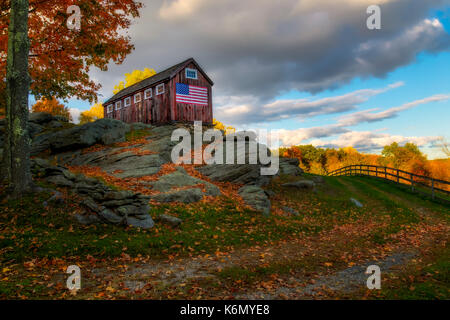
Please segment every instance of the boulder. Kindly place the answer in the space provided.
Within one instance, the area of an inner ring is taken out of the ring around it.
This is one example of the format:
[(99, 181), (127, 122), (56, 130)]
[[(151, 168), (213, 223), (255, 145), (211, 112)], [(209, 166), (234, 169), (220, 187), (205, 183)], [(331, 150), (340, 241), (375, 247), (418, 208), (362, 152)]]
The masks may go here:
[(28, 129), (30, 138), (32, 139), (37, 135), (44, 131), (44, 127), (41, 125), (35, 123), (29, 122), (28, 125)]
[(131, 151), (121, 152), (117, 153), (121, 149), (113, 149), (111, 150), (105, 150), (84, 154), (77, 155), (67, 161), (70, 165), (75, 166), (86, 165), (100, 167), (106, 172), (118, 178), (136, 178), (155, 174), (159, 172), (162, 165), (166, 162), (158, 154), (142, 155), (140, 156)]
[(172, 191), (166, 193), (162, 193), (158, 194), (152, 196), (152, 199), (158, 202), (163, 203), (172, 202), (191, 203), (200, 201), (203, 197), (203, 193), (200, 189), (196, 188), (191, 188), (193, 189), (188, 189)]
[(126, 206), (121, 206), (116, 209), (116, 212), (122, 216), (141, 216), (146, 215), (149, 213), (150, 209), (149, 205), (142, 205), (138, 206), (134, 205), (124, 205)]
[(104, 210), (105, 209), (103, 206), (99, 206), (92, 198), (89, 197), (84, 200), (83, 200), (81, 204), (93, 211), (97, 213), (98, 213)]
[(29, 119), (28, 121), (35, 124), (42, 125), (46, 124), (52, 121), (53, 120), (55, 120), (54, 116), (49, 113), (41, 112), (34, 112), (29, 114)]
[[(117, 225), (125, 223), (125, 224), (146, 229), (151, 228), (154, 224), (152, 219), (149, 214), (150, 208), (149, 203), (150, 197), (145, 195), (127, 190), (116, 191), (105, 185), (100, 181), (94, 178), (84, 176), (80, 174), (76, 175), (72, 173), (64, 167), (51, 165), (48, 161), (37, 158), (31, 161), (33, 169), (43, 173), (47, 175), (46, 180), (60, 186), (71, 187), (71, 190), (76, 192), (84, 198), (81, 204), (95, 214), (76, 215), (76, 220), (85, 225), (96, 223), (104, 222)], [(48, 201), (52, 200), (51, 197)]]
[(56, 186), (61, 187), (73, 187), (74, 185), (74, 183), (63, 176), (61, 175), (54, 175), (56, 176), (51, 176), (47, 178), (46, 177), (46, 181), (56, 185)]
[(70, 150), (74, 150), (91, 146), (97, 143), (107, 145), (112, 143), (125, 141), (125, 134), (130, 131), (130, 126), (123, 122), (117, 120), (104, 118), (96, 121), (57, 132), (49, 138), (50, 146), (52, 152), (58, 152)]
[(110, 191), (106, 193), (105, 192), (104, 199), (107, 200), (121, 200), (129, 198), (133, 196), (133, 192), (126, 190), (122, 190), (120, 191)]
[(169, 215), (165, 214), (161, 214), (159, 217), (159, 219), (162, 223), (167, 224), (173, 227), (176, 227), (182, 223), (182, 220), (176, 217)]
[(299, 181), (282, 184), (283, 187), (289, 187), (306, 190), (314, 190), (316, 185), (313, 181), (307, 180), (299, 180)]
[(280, 158), (279, 161), (279, 174), (290, 175), (295, 176), (299, 176), (303, 174), (303, 170), (299, 167), (299, 160), (296, 158)]
[(226, 143), (218, 147), (223, 149), (223, 157), (222, 164), (209, 164), (196, 169), (202, 174), (215, 181), (228, 182), (239, 184), (259, 185), (261, 186), (266, 185), (271, 181), (272, 176), (261, 175), (261, 168), (267, 166), (259, 163), (259, 151), (270, 154), (270, 150), (265, 145), (256, 143), (253, 141), (246, 140), (243, 138), (234, 142), (234, 149), (230, 164), (227, 159)]
[(42, 133), (37, 135), (32, 138), (31, 150), (30, 151), (31, 155), (38, 155), (38, 154), (47, 150), (50, 149), (50, 139), (57, 133), (53, 132), (45, 132), (47, 133)]
[(162, 192), (169, 192), (172, 188), (176, 188), (189, 186), (193, 186), (201, 184), (205, 186), (206, 191), (206, 195), (217, 196), (221, 194), (220, 189), (216, 186), (210, 183), (200, 179), (191, 176), (186, 172), (184, 168), (178, 166), (177, 171), (160, 177), (158, 181), (152, 182), (147, 183), (152, 186), (154, 190)]
[(256, 210), (261, 212), (262, 214), (266, 216), (270, 215), (271, 203), (266, 193), (261, 187), (257, 186), (245, 186), (240, 188), (238, 192), (241, 197), (243, 198), (244, 202)]
[(360, 208), (364, 207), (363, 204), (354, 198), (350, 198), (350, 201), (356, 206)]
[(146, 219), (139, 219), (131, 217), (126, 217), (126, 224), (137, 228), (148, 229), (152, 228), (154, 226), (154, 222), (150, 216), (151, 215), (148, 215), (144, 218)]
[(286, 212), (290, 214), (295, 216), (299, 216), (298, 210), (297, 212), (295, 209), (294, 209), (290, 207), (284, 206), (281, 208)]
[(108, 209), (104, 209), (98, 213), (99, 217), (106, 221), (106, 222), (114, 224), (121, 224), (124, 220), (124, 218), (114, 213), (112, 210)]

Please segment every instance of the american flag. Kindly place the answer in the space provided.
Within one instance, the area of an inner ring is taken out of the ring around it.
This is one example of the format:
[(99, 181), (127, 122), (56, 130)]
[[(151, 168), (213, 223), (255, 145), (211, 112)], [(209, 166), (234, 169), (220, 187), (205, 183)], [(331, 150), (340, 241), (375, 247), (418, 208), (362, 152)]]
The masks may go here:
[(176, 85), (176, 102), (182, 103), (200, 105), (204, 105), (202, 106), (208, 105), (208, 89), (205, 87), (201, 87), (184, 84), (178, 83)]

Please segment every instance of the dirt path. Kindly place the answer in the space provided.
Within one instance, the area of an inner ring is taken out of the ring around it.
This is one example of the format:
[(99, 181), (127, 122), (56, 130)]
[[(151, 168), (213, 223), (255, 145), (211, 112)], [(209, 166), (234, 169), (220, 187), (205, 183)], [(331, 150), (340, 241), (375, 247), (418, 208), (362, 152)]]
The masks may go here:
[[(337, 226), (333, 229), (314, 236), (284, 241), (269, 247), (252, 247), (225, 253), (160, 261), (148, 261), (136, 264), (130, 263), (126, 268), (111, 266), (92, 270), (92, 274), (95, 278), (108, 283), (108, 287), (118, 291), (125, 290), (130, 294), (142, 298), (178, 298), (191, 299), (195, 298), (242, 299), (309, 299), (313, 297), (329, 297), (363, 289), (368, 276), (364, 274), (368, 265), (377, 264), (383, 272), (392, 272), (400, 269), (419, 253), (414, 248), (428, 245), (434, 242), (436, 237), (447, 234), (448, 229), (429, 229), (425, 224), (420, 229), (397, 236), (403, 240), (396, 245), (390, 244), (375, 246), (367, 243), (367, 235), (380, 225), (369, 221), (367, 217), (354, 223)], [(236, 270), (240, 273), (226, 277), (222, 273), (228, 270)], [(256, 278), (249, 281), (248, 274)]]

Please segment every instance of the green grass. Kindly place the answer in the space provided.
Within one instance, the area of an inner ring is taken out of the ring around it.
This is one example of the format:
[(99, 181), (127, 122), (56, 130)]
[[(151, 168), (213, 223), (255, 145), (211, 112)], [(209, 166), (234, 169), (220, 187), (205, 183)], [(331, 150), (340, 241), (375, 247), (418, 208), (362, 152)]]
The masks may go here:
[(130, 142), (135, 140), (149, 136), (150, 133), (149, 130), (132, 130), (125, 134), (126, 141)]
[(120, 256), (124, 250), (131, 255), (148, 255), (159, 257), (181, 253), (195, 253), (199, 254), (212, 253), (218, 250), (226, 250), (231, 246), (237, 247), (265, 243), (301, 233), (316, 233), (320, 228), (303, 224), (300, 219), (290, 219), (286, 217), (265, 217), (249, 210), (238, 212), (232, 202), (221, 208), (205, 205), (190, 209), (184, 206), (174, 206), (164, 205), (153, 208), (150, 213), (154, 219), (164, 212), (178, 216), (184, 221), (180, 227), (175, 229), (159, 224), (151, 230), (143, 230), (106, 225), (88, 226), (79, 226), (68, 213), (75, 208), (74, 204), (53, 205), (49, 211), (41, 204), (50, 196), (46, 194), (39, 194), (19, 200), (6, 200), (2, 194), (0, 210), (0, 247), (3, 251), (0, 260), (4, 262), (21, 262), (31, 258), (84, 256), (89, 255), (104, 257)]
[[(300, 238), (333, 228), (337, 225), (349, 223), (370, 217), (383, 218), (389, 216), (389, 226), (370, 231), (361, 242), (353, 238), (351, 246), (365, 246), (369, 243), (383, 244), (390, 240), (388, 236), (422, 220), (415, 209), (419, 207), (428, 209), (448, 222), (449, 208), (388, 182), (364, 177), (324, 177), (326, 184), (318, 185), (316, 193), (280, 187), (282, 183), (293, 180), (293, 177), (282, 176), (269, 186), (284, 201), (278, 205), (277, 200), (272, 201), (275, 206), (286, 203), (299, 212), (299, 216), (283, 216), (273, 215), (267, 218), (251, 210), (238, 210), (233, 200), (224, 198), (216, 203), (199, 203), (191, 206), (179, 205), (154, 205), (149, 213), (156, 220), (156, 226), (149, 230), (107, 225), (81, 226), (73, 219), (72, 212), (79, 210), (77, 203), (69, 199), (63, 205), (52, 204), (47, 208), (42, 205), (51, 195), (45, 193), (30, 195), (20, 200), (9, 200), (0, 189), (0, 261), (3, 266), (17, 265), (35, 258), (44, 258), (82, 259), (89, 255), (107, 259), (121, 256), (124, 252), (132, 256), (142, 255), (157, 259), (177, 255), (184, 256), (213, 254), (217, 251), (227, 252), (242, 247), (259, 246), (264, 247), (275, 241)], [(419, 280), (429, 273), (434, 276), (426, 281), (403, 280), (412, 284), (406, 289), (391, 287), (382, 292), (384, 298), (407, 298), (448, 297), (449, 255), (447, 250), (445, 254), (438, 255), (416, 276)], [(323, 262), (318, 254), (312, 261), (306, 257), (299, 260), (273, 261), (267, 265), (262, 265), (227, 267), (217, 273), (218, 278), (227, 283), (239, 280), (250, 283), (266, 278), (273, 274), (288, 274), (295, 270), (319, 270)], [(177, 216), (184, 221), (178, 228), (172, 228), (158, 222), (158, 217), (162, 212)], [(17, 289), (13, 282), (0, 282), (0, 295), (11, 296)], [(27, 284), (28, 279), (21, 279), (19, 283), (39, 293), (39, 285)], [(364, 208), (358, 208), (349, 201), (350, 196), (364, 203)], [(336, 254), (350, 248), (335, 248)], [(31, 290), (28, 295), (35, 296)]]
[(449, 299), (450, 295), (450, 249), (447, 245), (444, 250), (439, 250), (427, 259), (424, 266), (411, 266), (406, 273), (402, 274), (399, 279), (396, 279), (391, 282), (375, 296), (380, 299), (387, 299), (391, 300), (395, 299), (408, 300), (422, 300)]
[[(69, 202), (61, 205), (52, 204), (48, 210), (42, 203), (50, 197), (47, 193), (28, 196), (21, 200), (6, 200), (4, 193), (0, 197), (0, 247), (2, 251), (1, 262), (12, 261), (18, 262), (35, 257), (84, 256), (88, 255), (112, 257), (121, 255), (125, 247), (127, 253), (133, 255), (139, 254), (160, 257), (176, 254), (204, 254), (236, 247), (250, 246), (319, 232), (347, 222), (355, 221), (371, 210), (371, 214), (391, 216), (390, 226), (371, 234), (375, 243), (384, 243), (386, 236), (399, 231), (406, 225), (416, 224), (420, 220), (416, 212), (406, 206), (390, 199), (386, 194), (375, 189), (372, 185), (386, 189), (390, 193), (408, 197), (413, 197), (400, 190), (392, 190), (388, 184), (378, 181), (369, 181), (353, 178), (327, 178), (327, 188), (334, 189), (333, 193), (322, 190), (316, 193), (279, 189), (283, 196), (297, 206), (300, 216), (273, 216), (266, 218), (250, 210), (238, 211), (231, 199), (219, 207), (209, 204), (199, 204), (192, 207), (173, 205), (154, 206), (149, 214), (155, 219), (162, 213), (168, 213), (179, 217), (184, 221), (179, 228), (174, 229), (158, 223), (152, 230), (142, 230), (108, 225), (86, 226), (79, 226), (69, 213), (77, 209), (77, 204)], [(369, 199), (376, 208), (357, 208), (348, 200), (350, 196)], [(349, 183), (358, 190), (358, 195), (350, 194), (345, 186)], [(304, 216), (313, 217), (315, 222), (307, 224), (302, 221)], [(435, 203), (425, 203), (444, 212), (444, 208)], [(280, 187), (274, 184), (273, 189)]]

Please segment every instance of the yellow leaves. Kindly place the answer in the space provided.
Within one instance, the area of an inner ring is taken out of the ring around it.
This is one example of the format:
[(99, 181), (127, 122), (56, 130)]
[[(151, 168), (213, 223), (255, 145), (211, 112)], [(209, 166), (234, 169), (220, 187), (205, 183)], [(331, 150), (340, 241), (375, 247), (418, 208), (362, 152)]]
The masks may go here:
[(114, 287), (109, 286), (107, 288), (106, 286), (106, 291), (112, 293), (116, 292), (116, 289), (112, 288)]
[(327, 267), (330, 267), (334, 264), (330, 262), (327, 262), (323, 264)]
[(130, 73), (126, 73), (125, 76), (125, 83), (124, 81), (120, 81), (118, 85), (114, 86), (114, 88), (113, 93), (116, 94), (125, 88), (126, 88), (147, 78), (151, 77), (157, 73), (154, 69), (145, 68), (143, 71), (139, 70), (134, 70)]
[(225, 133), (225, 135), (235, 133), (236, 131), (236, 129), (234, 127), (230, 126), (226, 126), (222, 123), (216, 119), (213, 119), (213, 125), (215, 129), (224, 131)]
[(6, 273), (12, 270), (8, 268), (3, 268), (2, 271), (2, 273)]
[(95, 121), (104, 117), (104, 108), (102, 104), (100, 103), (95, 103), (89, 110), (85, 111), (80, 114), (80, 124), (82, 124)]
[(115, 85), (113, 90), (113, 94), (116, 94), (125, 88), (124, 83), (123, 81), (120, 81), (118, 85)]

